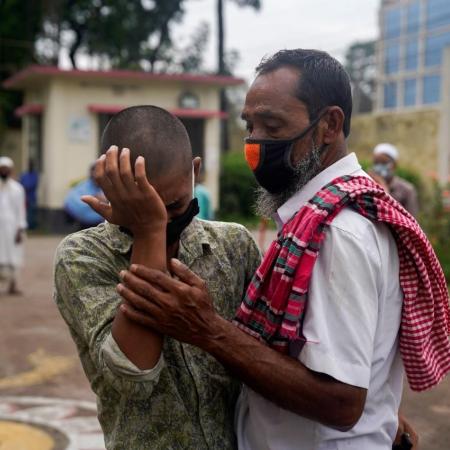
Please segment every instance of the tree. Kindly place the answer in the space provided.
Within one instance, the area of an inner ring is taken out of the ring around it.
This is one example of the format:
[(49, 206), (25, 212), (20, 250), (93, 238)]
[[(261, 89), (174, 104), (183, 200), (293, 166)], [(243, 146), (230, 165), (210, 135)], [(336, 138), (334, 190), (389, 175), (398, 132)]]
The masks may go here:
[[(224, 22), (224, 0), (217, 0), (217, 22), (218, 20), (217, 50), (218, 64), (217, 73), (221, 75), (226, 75), (230, 74), (227, 69), (226, 64), (225, 39)], [(228, 149), (228, 128), (226, 119), (221, 120), (221, 135), (220, 139), (221, 143), (221, 150), (224, 151)], [(256, 10), (261, 8), (261, 0), (231, 0), (240, 7), (250, 7)], [(228, 112), (226, 93), (225, 89), (220, 90), (220, 108), (221, 112)]]
[(22, 95), (17, 92), (6, 91), (1, 86), (2, 82), (16, 72), (25, 66), (38, 61), (35, 51), (34, 43), (41, 28), (41, 1), (32, 2), (20, 0), (0, 0), (0, 119), (0, 127), (5, 125), (12, 126), (19, 126), (19, 121), (14, 116), (13, 112), (22, 103)]
[(375, 50), (375, 41), (368, 41), (364, 42), (357, 42), (351, 45), (346, 52), (345, 61), (345, 67), (350, 77), (353, 90), (353, 109), (355, 113), (370, 112), (373, 108), (375, 89), (376, 61)]
[(182, 20), (184, 0), (65, 0), (60, 15), (62, 30), (71, 33), (73, 37), (69, 47), (69, 55), (73, 68), (77, 67), (76, 56), (82, 49), (88, 56), (106, 59), (112, 68), (143, 68), (153, 71), (157, 62), (165, 59), (165, 54), (172, 45), (170, 30), (170, 23)]

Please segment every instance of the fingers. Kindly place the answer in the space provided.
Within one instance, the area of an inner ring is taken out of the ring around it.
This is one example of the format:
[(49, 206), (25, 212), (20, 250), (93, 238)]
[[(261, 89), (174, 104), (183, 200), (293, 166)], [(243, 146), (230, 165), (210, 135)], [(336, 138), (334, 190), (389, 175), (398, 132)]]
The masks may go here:
[(191, 286), (198, 287), (196, 288), (202, 289), (206, 286), (204, 280), (199, 277), (193, 272), (185, 265), (178, 260), (179, 259), (172, 258), (170, 262), (170, 271), (175, 275), (183, 282)]
[(124, 270), (119, 274), (122, 280), (126, 287), (130, 289), (137, 294), (147, 299), (159, 301), (164, 301), (165, 297), (164, 292), (143, 279), (128, 271)]
[(155, 313), (159, 308), (156, 301), (155, 303), (152, 298), (148, 296), (145, 297), (138, 294), (131, 288), (121, 283), (117, 285), (117, 291), (119, 294), (125, 301), (136, 309), (144, 312), (150, 314)]
[(135, 166), (135, 177), (136, 183), (140, 190), (144, 193), (148, 193), (153, 194), (154, 189), (148, 181), (146, 173), (145, 162), (144, 157), (140, 156), (136, 159)]
[(120, 307), (121, 312), (129, 319), (132, 321), (147, 327), (153, 328), (157, 325), (155, 319), (137, 310), (132, 306), (128, 304), (121, 304)]
[(155, 285), (159, 287), (163, 290), (167, 292), (173, 292), (181, 290), (184, 287), (190, 287), (185, 284), (173, 278), (169, 275), (159, 270), (151, 269), (141, 265), (133, 264), (130, 269), (133, 274), (142, 279), (155, 286)]
[(111, 220), (112, 210), (111, 206), (109, 204), (101, 202), (98, 198), (89, 195), (81, 196), (81, 200), (87, 204), (96, 212), (108, 221), (110, 221)]
[(128, 192), (133, 192), (136, 188), (136, 184), (135, 182), (130, 160), (130, 150), (124, 147), (120, 153), (119, 160), (119, 169), (120, 177), (124, 186)]
[[(104, 168), (106, 177), (107, 177), (112, 185), (115, 194), (114, 197), (119, 197), (119, 199), (124, 199), (126, 196), (126, 189), (120, 175), (118, 157), (119, 151), (117, 146), (111, 146), (106, 153), (105, 164)], [(107, 193), (107, 197), (112, 201), (112, 200)]]

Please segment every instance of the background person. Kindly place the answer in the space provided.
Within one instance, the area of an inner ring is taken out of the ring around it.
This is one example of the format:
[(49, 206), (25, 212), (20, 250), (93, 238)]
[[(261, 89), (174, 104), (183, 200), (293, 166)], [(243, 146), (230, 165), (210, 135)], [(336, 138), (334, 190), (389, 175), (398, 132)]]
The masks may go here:
[(387, 188), (388, 192), (406, 209), (415, 217), (417, 217), (419, 209), (417, 193), (415, 186), (406, 180), (396, 175), (395, 174), (399, 157), (398, 149), (393, 145), (389, 143), (380, 143), (373, 149), (373, 165), (372, 169), (375, 174), (384, 180), (383, 187)]
[(37, 225), (36, 217), (37, 209), (37, 190), (39, 182), (39, 176), (38, 172), (34, 169), (34, 163), (32, 159), (30, 159), (29, 162), (28, 170), (22, 173), (20, 177), (20, 182), (25, 189), (26, 197), (26, 201), (27, 221), (29, 229), (35, 229)]
[(21, 184), (16, 181), (12, 178), (12, 173), (14, 166), (13, 161), (8, 157), (0, 157), (0, 277), (6, 279), (8, 286), (8, 293), (12, 295), (21, 293), (17, 287), (17, 273), (18, 269), (23, 263), (23, 244), (24, 234), (27, 227), (25, 205), (25, 191)]
[(84, 202), (80, 199), (84, 195), (90, 195), (95, 197), (102, 201), (106, 201), (102, 189), (97, 184), (94, 178), (94, 173), (95, 165), (92, 164), (89, 171), (89, 178), (78, 183), (77, 185), (70, 189), (64, 201), (64, 209), (69, 218), (76, 222), (79, 226), (80, 229), (92, 227), (97, 225), (105, 220)]
[(200, 219), (207, 220), (213, 220), (213, 214), (211, 202), (211, 197), (207, 187), (203, 184), (204, 178), (204, 174), (200, 172), (198, 181), (195, 182), (194, 196), (198, 201), (200, 213), (196, 216)]

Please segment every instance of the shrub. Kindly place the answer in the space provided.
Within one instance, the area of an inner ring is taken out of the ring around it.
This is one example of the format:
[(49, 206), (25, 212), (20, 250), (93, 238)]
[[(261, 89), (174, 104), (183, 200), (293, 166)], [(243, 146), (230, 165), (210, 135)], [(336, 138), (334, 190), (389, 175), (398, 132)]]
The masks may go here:
[(253, 209), (255, 190), (257, 184), (255, 179), (245, 160), (244, 156), (242, 152), (230, 152), (222, 156), (222, 170), (220, 178), (220, 208), (218, 214), (219, 218), (228, 220), (231, 218), (239, 217), (246, 220), (255, 220), (255, 215)]

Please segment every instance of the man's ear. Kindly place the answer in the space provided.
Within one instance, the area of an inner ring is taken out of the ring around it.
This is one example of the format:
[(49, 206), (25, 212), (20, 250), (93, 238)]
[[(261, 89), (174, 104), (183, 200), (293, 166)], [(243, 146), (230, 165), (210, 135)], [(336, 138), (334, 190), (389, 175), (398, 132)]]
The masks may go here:
[(341, 108), (337, 106), (330, 106), (328, 110), (323, 119), (326, 124), (323, 128), (323, 143), (328, 145), (333, 143), (337, 141), (343, 132), (343, 128), (345, 116)]
[(195, 181), (197, 181), (199, 176), (202, 164), (202, 162), (201, 157), (195, 157), (193, 160), (193, 164)]

